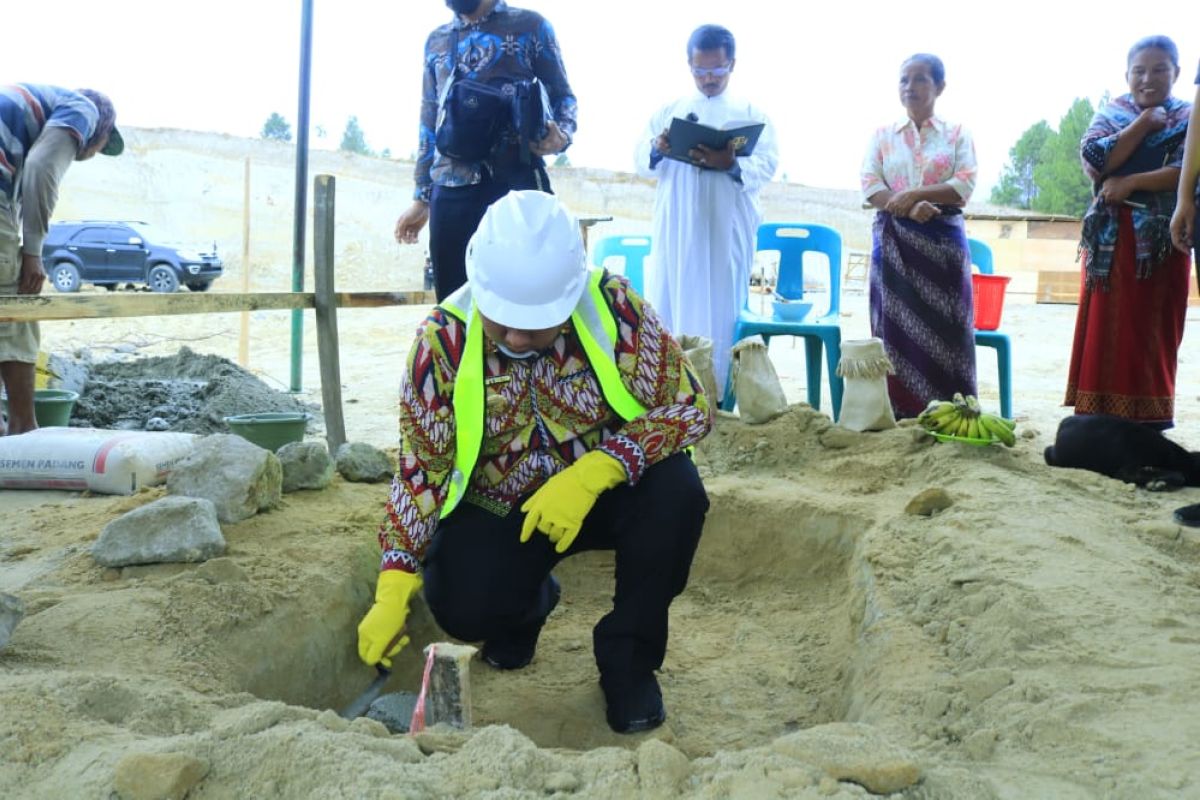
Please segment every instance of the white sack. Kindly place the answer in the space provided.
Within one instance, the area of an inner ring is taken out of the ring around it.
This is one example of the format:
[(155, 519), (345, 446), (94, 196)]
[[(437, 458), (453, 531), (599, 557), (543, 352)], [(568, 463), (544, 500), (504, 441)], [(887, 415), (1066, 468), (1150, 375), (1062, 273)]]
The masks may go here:
[(162, 484), (173, 465), (192, 451), (195, 435), (186, 433), (106, 430), (89, 428), (47, 427), (17, 436), (0, 437), (0, 488), (88, 490), (108, 494), (132, 494), (141, 487)]

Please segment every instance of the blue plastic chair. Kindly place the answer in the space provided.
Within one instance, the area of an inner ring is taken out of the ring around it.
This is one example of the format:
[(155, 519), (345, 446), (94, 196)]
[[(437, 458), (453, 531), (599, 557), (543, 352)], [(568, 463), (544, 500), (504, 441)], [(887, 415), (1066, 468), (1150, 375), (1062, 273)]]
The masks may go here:
[(643, 294), (644, 276), (644, 261), (651, 251), (651, 238), (647, 236), (609, 236), (597, 241), (592, 254), (593, 266), (604, 267), (606, 258), (619, 257), (623, 259), (623, 273), (638, 294)]
[[(1012, 389), (1011, 342), (1009, 335), (995, 331), (975, 330), (975, 342), (977, 347), (989, 347), (996, 350), (997, 358), (1001, 417), (1012, 419)], [(988, 244), (976, 239), (968, 238), (971, 260), (981, 274), (990, 275), (994, 274), (994, 265), (993, 254)]]
[(968, 243), (971, 261), (974, 266), (976, 266), (981, 274), (990, 275), (994, 274), (994, 267), (993, 254), (990, 246), (980, 240), (972, 238), (968, 238)]
[[(761, 335), (768, 346), (771, 336), (801, 336), (805, 341), (807, 393), (808, 403), (815, 409), (820, 409), (822, 361), (822, 350), (828, 367), (832, 413), (835, 422), (839, 417), (844, 383), (835, 371), (840, 358), (841, 328), (836, 322), (840, 309), (841, 237), (834, 229), (815, 224), (774, 223), (761, 225), (758, 232), (758, 250), (777, 250), (781, 253), (777, 292), (791, 301), (803, 297), (803, 253), (809, 251), (821, 252), (829, 258), (830, 278), (830, 306), (826, 313), (811, 321), (786, 321), (753, 313), (747, 305), (740, 313), (735, 327), (733, 342), (755, 335)], [(732, 410), (737, 400), (731, 375), (722, 402), (722, 409)]]
[(821, 253), (828, 260), (830, 299), (829, 308), (817, 319), (828, 319), (837, 320), (840, 312), (841, 269), (842, 263), (842, 239), (837, 231), (824, 225), (804, 223), (764, 223), (758, 227), (756, 248), (758, 252), (777, 251), (780, 256), (779, 269), (776, 293), (789, 300), (801, 300), (804, 294), (803, 265), (805, 252)]

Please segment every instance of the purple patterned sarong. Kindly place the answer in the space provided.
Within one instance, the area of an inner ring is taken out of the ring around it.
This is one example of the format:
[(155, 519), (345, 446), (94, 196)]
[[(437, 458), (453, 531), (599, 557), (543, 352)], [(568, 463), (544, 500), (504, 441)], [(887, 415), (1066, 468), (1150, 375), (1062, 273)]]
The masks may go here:
[(947, 400), (955, 393), (976, 394), (976, 371), (970, 258), (962, 216), (941, 216), (923, 224), (879, 211), (875, 216), (870, 281), (870, 322), (872, 335), (883, 340), (886, 352), (896, 371), (887, 378), (889, 395), (896, 418), (916, 417), (932, 399)]

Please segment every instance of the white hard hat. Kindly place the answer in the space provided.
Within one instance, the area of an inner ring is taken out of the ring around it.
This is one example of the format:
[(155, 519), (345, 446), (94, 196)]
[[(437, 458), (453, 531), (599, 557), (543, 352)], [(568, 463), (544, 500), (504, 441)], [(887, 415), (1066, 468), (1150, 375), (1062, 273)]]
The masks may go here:
[(566, 321), (574, 310), (586, 286), (587, 278), (586, 256), (578, 224), (559, 200), (552, 195), (534, 190), (511, 191), (488, 208), (467, 247), (466, 272), (475, 303), (483, 316), (505, 327), (532, 330), (551, 328)]

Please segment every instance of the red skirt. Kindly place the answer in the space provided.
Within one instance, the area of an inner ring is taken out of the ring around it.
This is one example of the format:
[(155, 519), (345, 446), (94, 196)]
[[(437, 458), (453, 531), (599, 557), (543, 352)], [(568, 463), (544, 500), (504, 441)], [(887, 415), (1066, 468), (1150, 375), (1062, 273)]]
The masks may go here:
[[(1074, 406), (1076, 414), (1106, 414), (1151, 424), (1161, 428), (1173, 426), (1177, 355), (1182, 339), (1187, 306), (1190, 258), (1176, 250), (1145, 279), (1138, 279), (1134, 234), (1129, 209), (1121, 209), (1113, 264), (1106, 287), (1082, 285), (1064, 405)], [(1082, 275), (1086, 277), (1086, 257)]]

